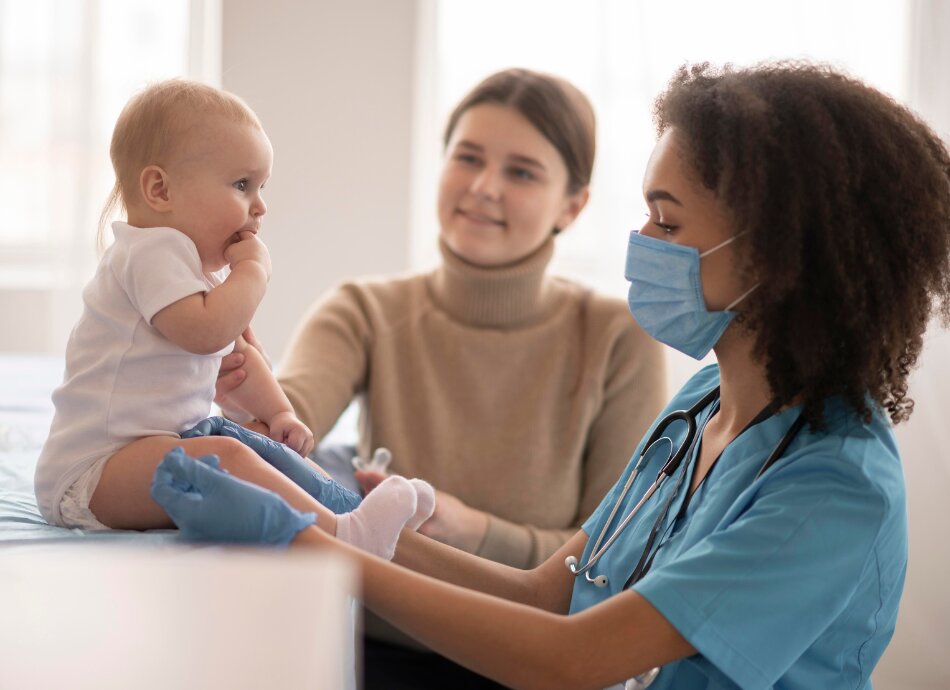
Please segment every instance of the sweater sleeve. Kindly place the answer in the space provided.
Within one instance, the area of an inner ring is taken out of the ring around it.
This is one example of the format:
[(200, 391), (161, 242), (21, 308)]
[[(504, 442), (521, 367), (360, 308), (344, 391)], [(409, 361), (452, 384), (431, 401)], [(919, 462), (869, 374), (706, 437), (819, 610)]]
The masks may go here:
[(350, 283), (338, 288), (314, 304), (307, 316), (298, 324), (278, 373), (278, 381), (291, 403), (297, 415), (311, 430), (318, 441), (326, 435), (355, 396), (365, 389), (371, 336), (370, 321), (357, 287)]
[(485, 536), (477, 554), (483, 557), (523, 569), (535, 567), (546, 560), (574, 535), (621, 475), (637, 445), (666, 402), (665, 361), (662, 345), (651, 338), (634, 323), (626, 320), (612, 344), (605, 370), (601, 372), (603, 384), (602, 402), (589, 427), (584, 453), (578, 512), (572, 527), (564, 529), (547, 529), (511, 522), (490, 514)]
[(575, 525), (579, 528), (596, 509), (625, 469), (630, 458), (667, 401), (664, 348), (631, 320), (614, 344), (605, 379), (603, 403), (590, 428), (584, 461), (584, 481)]

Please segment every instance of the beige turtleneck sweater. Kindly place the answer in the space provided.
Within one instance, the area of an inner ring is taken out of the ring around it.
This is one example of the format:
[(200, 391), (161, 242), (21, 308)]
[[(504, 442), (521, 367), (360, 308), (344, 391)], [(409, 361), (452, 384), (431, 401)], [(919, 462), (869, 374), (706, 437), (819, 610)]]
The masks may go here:
[(392, 279), (344, 284), (318, 302), (298, 327), (277, 377), (300, 418), (319, 439), (325, 435), (355, 396), (360, 399), (359, 453), (368, 458), (370, 450), (384, 445), (393, 452), (392, 472), (429, 481), (432, 485), (489, 514), (488, 528), (478, 555), (524, 569), (544, 561), (573, 535), (620, 475), (634, 448), (666, 400), (662, 347), (637, 326), (622, 300), (596, 295), (576, 283), (546, 275), (545, 270), (553, 254), (553, 239), (519, 263), (499, 268), (473, 267), (442, 246), (443, 265), (432, 273)]

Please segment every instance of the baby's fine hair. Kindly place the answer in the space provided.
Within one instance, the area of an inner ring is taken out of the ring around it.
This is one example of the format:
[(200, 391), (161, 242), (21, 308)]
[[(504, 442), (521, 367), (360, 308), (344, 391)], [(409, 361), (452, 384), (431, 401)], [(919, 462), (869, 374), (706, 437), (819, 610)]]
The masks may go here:
[(170, 79), (151, 84), (130, 99), (118, 117), (111, 140), (110, 155), (115, 175), (115, 182), (100, 216), (98, 240), (102, 249), (105, 224), (117, 208), (126, 208), (136, 192), (141, 171), (148, 165), (165, 165), (184, 143), (186, 130), (199, 121), (214, 117), (262, 128), (256, 115), (242, 99), (228, 92), (196, 81), (184, 79)]
[(712, 191), (731, 214), (734, 232), (746, 232), (745, 274), (760, 285), (749, 297), (741, 317), (756, 336), (756, 351), (765, 363), (772, 394), (782, 402), (801, 397), (807, 420), (820, 425), (824, 400), (838, 394), (867, 417), (874, 405), (886, 411), (894, 423), (906, 419), (913, 409), (906, 382), (923, 346), (923, 336), (934, 310), (950, 320), (950, 155), (940, 137), (914, 113), (881, 92), (828, 66), (781, 61), (743, 69), (716, 69), (707, 64), (681, 68), (654, 105), (659, 133), (674, 128), (681, 154), (701, 185)]

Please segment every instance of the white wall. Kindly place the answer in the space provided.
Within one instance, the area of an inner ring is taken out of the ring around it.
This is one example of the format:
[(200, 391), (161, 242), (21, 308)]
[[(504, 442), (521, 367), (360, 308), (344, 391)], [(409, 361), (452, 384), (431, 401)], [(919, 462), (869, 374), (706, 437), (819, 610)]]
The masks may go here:
[[(915, 401), (915, 413), (909, 421), (895, 428), (902, 456), (907, 490), (910, 552), (907, 577), (895, 635), (874, 675), (875, 690), (931, 690), (950, 687), (950, 660), (947, 655), (950, 638), (950, 594), (946, 582), (950, 566), (947, 531), (950, 526), (950, 429), (947, 424), (946, 412), (950, 403), (950, 331), (935, 322), (927, 333), (920, 362), (910, 381), (910, 395)], [(915, 52), (910, 60), (909, 99), (911, 104), (946, 140), (950, 140), (950, 93), (945, 85), (950, 67), (950, 5), (942, 0), (914, 0), (911, 43)]]
[(417, 1), (325, 0), (259, 2), (250, 0), (227, 0), (222, 3), (222, 87), (241, 95), (257, 112), (275, 148), (274, 174), (264, 193), (268, 209), (262, 235), (271, 252), (274, 270), (268, 293), (253, 323), (271, 355), (280, 358), (296, 322), (312, 301), (332, 285), (346, 278), (406, 270), (409, 261), (410, 163), (414, 90)]

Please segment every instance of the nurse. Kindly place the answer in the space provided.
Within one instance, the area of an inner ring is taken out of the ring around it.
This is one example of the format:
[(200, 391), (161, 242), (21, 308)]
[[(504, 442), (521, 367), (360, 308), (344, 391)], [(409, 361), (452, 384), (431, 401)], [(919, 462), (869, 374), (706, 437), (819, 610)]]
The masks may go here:
[[(264, 542), (252, 519), (216, 520), (217, 515), (262, 516), (272, 529), (283, 522), (298, 546), (333, 548), (361, 562), (365, 605), (403, 630), (455, 661), (513, 688), (602, 688), (626, 682), (629, 688), (869, 688), (871, 673), (893, 632), (907, 561), (905, 500), (900, 461), (890, 426), (910, 416), (907, 382), (932, 311), (950, 312), (950, 156), (941, 140), (914, 115), (874, 89), (823, 67), (780, 63), (747, 69), (681, 68), (655, 106), (659, 138), (642, 184), (649, 216), (626, 247), (630, 311), (657, 340), (699, 359), (713, 348), (719, 364), (703, 369), (682, 388), (653, 426), (663, 433), (642, 440), (624, 473), (583, 528), (546, 562), (527, 572), (487, 561), (405, 531), (392, 564), (355, 551), (314, 526), (297, 531), (292, 510), (280, 498), (201, 463), (170, 456), (157, 471), (152, 492), (184, 532), (229, 541)], [(317, 521), (332, 532), (332, 516)]]

